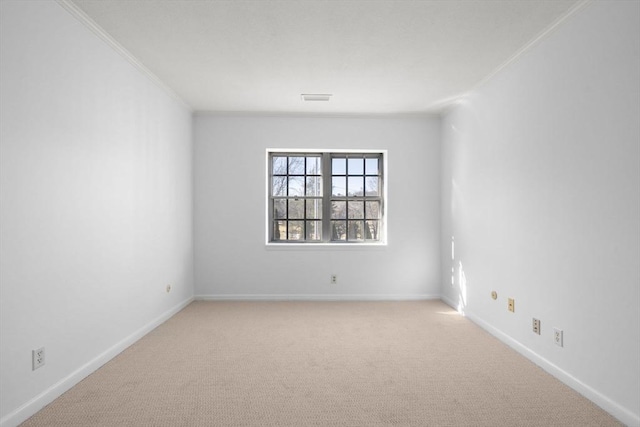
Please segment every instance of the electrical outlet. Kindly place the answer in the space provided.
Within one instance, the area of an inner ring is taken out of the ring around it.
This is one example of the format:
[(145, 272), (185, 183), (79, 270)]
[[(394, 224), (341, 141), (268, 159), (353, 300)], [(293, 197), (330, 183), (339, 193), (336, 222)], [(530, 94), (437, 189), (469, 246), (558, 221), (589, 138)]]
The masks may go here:
[(332, 274), (330, 277), (330, 283), (333, 284), (337, 284), (337, 276), (336, 274)]
[(509, 298), (508, 301), (508, 311), (513, 312), (515, 312), (515, 302), (513, 298)]
[(557, 328), (553, 328), (554, 334), (554, 340), (555, 344), (561, 347), (563, 347), (563, 332), (562, 330)]
[(541, 334), (541, 327), (540, 320), (535, 318), (533, 318), (532, 322), (532, 326), (533, 332), (539, 335)]
[(45, 364), (45, 348), (43, 347), (41, 348), (36, 350), (32, 350), (32, 370), (35, 370), (39, 368)]

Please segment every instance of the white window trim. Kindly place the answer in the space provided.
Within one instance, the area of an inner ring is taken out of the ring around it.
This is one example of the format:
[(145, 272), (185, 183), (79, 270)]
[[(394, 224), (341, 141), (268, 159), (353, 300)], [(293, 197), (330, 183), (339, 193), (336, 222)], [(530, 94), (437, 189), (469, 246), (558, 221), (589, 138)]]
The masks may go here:
[[(334, 250), (338, 249), (343, 250), (376, 250), (385, 249), (388, 245), (388, 207), (389, 203), (388, 192), (389, 173), (388, 172), (388, 150), (384, 149), (342, 149), (320, 148), (308, 149), (310, 148), (266, 148), (265, 153), (265, 177), (264, 222), (265, 244), (266, 248), (270, 250)], [(274, 242), (270, 241), (270, 214), (269, 210), (270, 204), (270, 158), (270, 153), (321, 153), (319, 152), (342, 153), (382, 153), (383, 171), (384, 174), (382, 182), (384, 202), (381, 221), (382, 227), (382, 234), (380, 240), (376, 242), (319, 242), (315, 243), (307, 242), (302, 243), (290, 242)]]

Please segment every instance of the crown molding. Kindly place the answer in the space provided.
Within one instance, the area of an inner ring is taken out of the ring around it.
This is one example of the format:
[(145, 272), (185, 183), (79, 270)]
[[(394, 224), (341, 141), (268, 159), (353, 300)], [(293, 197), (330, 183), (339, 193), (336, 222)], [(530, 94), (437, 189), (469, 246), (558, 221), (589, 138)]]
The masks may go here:
[(70, 0), (55, 0), (58, 4), (103, 41), (144, 75), (172, 98), (186, 108), (190, 112), (194, 111), (179, 95), (170, 88), (124, 47), (118, 42), (75, 4)]
[(337, 119), (428, 119), (440, 117), (440, 111), (411, 112), (385, 113), (378, 113), (364, 112), (360, 113), (352, 112), (316, 112), (282, 111), (271, 112), (265, 111), (226, 111), (204, 110), (195, 110), (193, 113), (194, 117), (227, 117), (270, 118), (293, 118), (316, 119), (334, 118)]
[(572, 6), (569, 10), (559, 17), (548, 26), (539, 34), (519, 49), (510, 57), (506, 61), (500, 65), (489, 74), (471, 89), (468, 93), (475, 91), (492, 79), (496, 75), (513, 63), (517, 61), (522, 55), (531, 49), (541, 41), (547, 37), (552, 33), (564, 22), (593, 1), (594, 0), (582, 0)]

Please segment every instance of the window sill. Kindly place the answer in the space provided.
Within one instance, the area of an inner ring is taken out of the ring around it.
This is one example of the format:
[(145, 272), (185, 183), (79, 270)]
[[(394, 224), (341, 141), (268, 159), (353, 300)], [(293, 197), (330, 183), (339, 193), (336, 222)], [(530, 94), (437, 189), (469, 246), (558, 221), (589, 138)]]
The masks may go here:
[(388, 243), (274, 243), (270, 242), (265, 244), (265, 250), (284, 251), (353, 251), (383, 251), (387, 249)]

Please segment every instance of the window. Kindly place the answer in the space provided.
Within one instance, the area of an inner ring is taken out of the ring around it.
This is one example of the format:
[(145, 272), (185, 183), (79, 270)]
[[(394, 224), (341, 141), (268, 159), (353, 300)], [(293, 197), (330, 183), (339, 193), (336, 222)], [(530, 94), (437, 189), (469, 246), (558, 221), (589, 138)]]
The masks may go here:
[(384, 232), (383, 153), (377, 152), (284, 152), (268, 151), (269, 180), (268, 201), (269, 242), (290, 243), (379, 243), (384, 242)]

